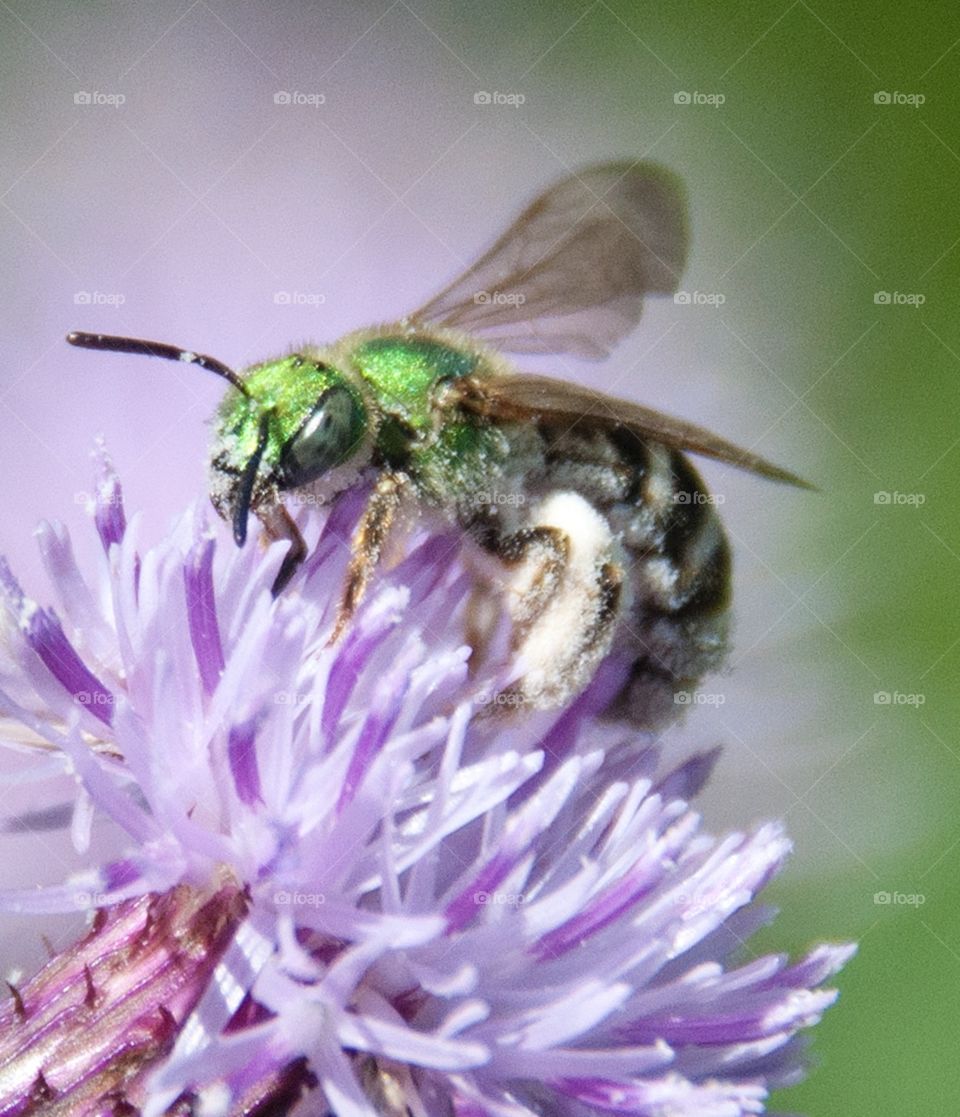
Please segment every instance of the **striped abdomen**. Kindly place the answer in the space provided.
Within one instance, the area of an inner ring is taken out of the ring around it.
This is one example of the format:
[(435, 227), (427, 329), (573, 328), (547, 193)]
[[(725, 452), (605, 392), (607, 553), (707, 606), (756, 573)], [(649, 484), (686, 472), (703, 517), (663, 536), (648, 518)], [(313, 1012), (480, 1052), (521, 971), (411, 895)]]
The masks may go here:
[(606, 517), (621, 541), (627, 598), (613, 647), (631, 657), (631, 675), (612, 711), (651, 727), (677, 716), (677, 701), (708, 671), (718, 666), (725, 652), (730, 591), (730, 550), (713, 500), (687, 456), (622, 430), (564, 431), (541, 427), (545, 467), (535, 483), (545, 489), (567, 488), (581, 494)]

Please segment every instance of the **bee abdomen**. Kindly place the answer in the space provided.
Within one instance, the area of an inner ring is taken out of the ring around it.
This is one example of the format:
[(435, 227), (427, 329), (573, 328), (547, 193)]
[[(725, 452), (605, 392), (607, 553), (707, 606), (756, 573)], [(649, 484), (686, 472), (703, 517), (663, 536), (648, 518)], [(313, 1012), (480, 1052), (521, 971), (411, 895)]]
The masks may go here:
[(665, 611), (678, 612), (696, 608), (712, 611), (725, 609), (729, 602), (729, 547), (716, 509), (717, 501), (708, 491), (688, 459), (681, 453), (656, 446), (649, 455), (650, 470), (644, 485), (643, 498), (645, 507), (639, 518), (646, 531), (638, 531), (636, 521), (627, 543), (640, 555), (655, 557), (666, 575), (661, 603)]
[(653, 728), (682, 713), (681, 703), (704, 674), (720, 665), (726, 650), (730, 580), (730, 550), (717, 510), (717, 501), (710, 496), (692, 465), (683, 454), (652, 443), (644, 446), (643, 471), (635, 501), (611, 511), (611, 517), (620, 521), (621, 536), (626, 550), (632, 602), (616, 644), (633, 657), (631, 675), (611, 711)]
[[(535, 433), (540, 445), (530, 443), (530, 427), (512, 434), (512, 452), (506, 460), (514, 470), (496, 482), (508, 497), (515, 486), (522, 487), (524, 499), (514, 505), (505, 499), (461, 519), (480, 546), (501, 557), (502, 536), (529, 527), (528, 518), (545, 510), (561, 494), (575, 494), (587, 503), (577, 520), (569, 516), (558, 526), (579, 544), (589, 535), (587, 509), (603, 525), (610, 543), (592, 578), (593, 593), (578, 606), (586, 628), (576, 629), (577, 646), (588, 650), (591, 662), (611, 653), (630, 664), (628, 678), (608, 709), (610, 716), (625, 716), (642, 728), (655, 729), (683, 712), (683, 698), (707, 672), (719, 666), (726, 650), (731, 556), (716, 504), (685, 455), (620, 428), (561, 428), (541, 422)], [(552, 692), (563, 694), (584, 683), (557, 652)], [(552, 634), (564, 647), (572, 638), (572, 627)], [(535, 596), (529, 606), (536, 611), (543, 602)]]

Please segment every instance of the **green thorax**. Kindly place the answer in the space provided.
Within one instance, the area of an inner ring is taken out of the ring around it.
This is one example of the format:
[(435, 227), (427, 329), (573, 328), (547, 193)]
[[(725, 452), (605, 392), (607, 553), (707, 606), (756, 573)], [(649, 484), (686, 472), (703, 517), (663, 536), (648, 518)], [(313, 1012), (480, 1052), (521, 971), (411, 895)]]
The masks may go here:
[(376, 442), (379, 453), (388, 464), (405, 469), (420, 489), (422, 496), (444, 505), (481, 486), (506, 452), (500, 432), (488, 422), (445, 408), (441, 402), (443, 383), (477, 372), (482, 358), (472, 350), (420, 335), (383, 335), (362, 340), (350, 354), (354, 367), (371, 390), (383, 414)]
[(476, 369), (479, 359), (476, 354), (426, 337), (378, 336), (362, 341), (350, 355), (361, 377), (369, 385), (386, 415), (394, 416), (418, 434), (424, 434), (434, 426), (436, 394), (442, 382), (468, 375)]

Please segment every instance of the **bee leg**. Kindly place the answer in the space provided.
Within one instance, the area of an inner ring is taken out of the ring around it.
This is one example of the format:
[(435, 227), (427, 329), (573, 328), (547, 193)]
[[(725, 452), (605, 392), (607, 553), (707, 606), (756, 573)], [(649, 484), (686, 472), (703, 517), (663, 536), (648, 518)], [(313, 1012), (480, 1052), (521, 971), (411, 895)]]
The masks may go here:
[(283, 504), (279, 500), (267, 506), (262, 506), (256, 510), (256, 514), (262, 525), (270, 541), (288, 540), (290, 545), (272, 585), (272, 596), (277, 597), (287, 585), (307, 556), (307, 546), (296, 524)]
[(558, 706), (587, 684), (609, 649), (624, 605), (624, 575), (618, 543), (607, 521), (579, 494), (563, 492), (550, 495), (534, 507), (530, 524), (495, 541), (493, 549), (507, 569), (507, 604), (513, 627), (512, 645), (526, 667), (526, 673), (510, 690), (497, 696), (497, 705), (503, 707), (527, 703), (539, 708)]
[(363, 597), (382, 554), (384, 544), (401, 505), (406, 479), (401, 473), (383, 473), (376, 482), (354, 534), (351, 545), (352, 555), (348, 568), (333, 630), (328, 644), (334, 644), (339, 638)]
[(472, 588), (468, 597), (464, 620), (464, 641), (471, 650), (468, 662), (468, 669), (472, 677), (476, 676), (482, 669), (487, 656), (496, 645), (502, 644), (502, 640), (494, 640), (500, 633), (499, 624), (502, 613), (498, 596), (490, 592), (490, 587), (486, 583), (485, 572), (476, 571), (479, 581)]

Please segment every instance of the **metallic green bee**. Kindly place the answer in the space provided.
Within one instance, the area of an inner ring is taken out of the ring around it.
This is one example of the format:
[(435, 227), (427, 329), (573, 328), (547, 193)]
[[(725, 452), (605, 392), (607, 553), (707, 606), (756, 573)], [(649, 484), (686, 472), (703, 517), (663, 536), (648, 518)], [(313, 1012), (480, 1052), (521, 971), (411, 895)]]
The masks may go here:
[(419, 310), (398, 322), (351, 334), (328, 348), (306, 348), (236, 373), (212, 358), (151, 341), (82, 333), (68, 335), (74, 345), (144, 354), (194, 363), (225, 378), (232, 386), (218, 413), (211, 465), (211, 500), (242, 546), (252, 511), (269, 537), (291, 542), (273, 590), (282, 591), (307, 555), (305, 543), (282, 498), (288, 493), (326, 500), (361, 483), (373, 486), (356, 531), (333, 639), (362, 600), (389, 537), (416, 512), (461, 529), (479, 578), (468, 639), (482, 648), (499, 612), (488, 603), (504, 601), (525, 672), (510, 696), (538, 707), (558, 706), (584, 685), (613, 646), (631, 656), (632, 672), (612, 710), (650, 728), (672, 716), (675, 696), (720, 662), (725, 648), (730, 578), (729, 549), (713, 503), (684, 451), (706, 455), (781, 481), (803, 485), (797, 477), (702, 429), (570, 382), (519, 372), (499, 352), (569, 354), (598, 360), (638, 322), (645, 295), (675, 292), (689, 246), (684, 193), (678, 178), (652, 163), (598, 164), (562, 180), (537, 198), (475, 264)]

